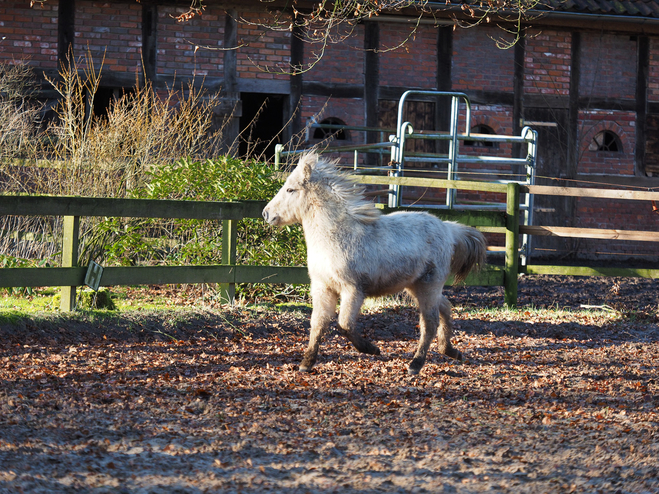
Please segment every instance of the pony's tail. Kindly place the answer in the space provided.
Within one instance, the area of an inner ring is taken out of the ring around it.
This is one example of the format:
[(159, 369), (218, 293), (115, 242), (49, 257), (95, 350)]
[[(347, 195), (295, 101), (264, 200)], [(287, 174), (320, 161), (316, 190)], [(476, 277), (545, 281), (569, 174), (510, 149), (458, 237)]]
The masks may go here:
[(485, 265), (486, 261), (487, 244), (484, 236), (481, 232), (474, 228), (456, 223), (452, 223), (455, 235), (455, 240), (454, 249), (451, 262), (451, 272), (454, 276), (454, 282), (459, 283), (463, 282), (472, 270), (478, 270)]

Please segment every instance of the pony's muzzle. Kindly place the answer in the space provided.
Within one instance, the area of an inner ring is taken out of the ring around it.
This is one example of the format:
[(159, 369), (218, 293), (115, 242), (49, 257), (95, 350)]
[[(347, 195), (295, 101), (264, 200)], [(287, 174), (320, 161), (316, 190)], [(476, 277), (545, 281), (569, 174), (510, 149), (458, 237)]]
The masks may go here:
[(269, 224), (274, 225), (279, 217), (276, 215), (271, 216), (267, 209), (267, 205), (262, 212), (262, 216), (265, 221)]

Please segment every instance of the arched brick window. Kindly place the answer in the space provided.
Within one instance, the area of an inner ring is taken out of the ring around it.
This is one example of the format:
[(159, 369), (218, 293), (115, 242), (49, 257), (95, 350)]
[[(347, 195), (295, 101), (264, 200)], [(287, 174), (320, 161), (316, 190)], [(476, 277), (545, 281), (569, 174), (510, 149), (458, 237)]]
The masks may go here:
[[(498, 143), (489, 141), (465, 140), (463, 144), (465, 146), (480, 147), (491, 148), (495, 149), (499, 147)], [(497, 133), (491, 128), (487, 125), (483, 124), (479, 124), (471, 127), (471, 134), (480, 134), (493, 135)]]
[[(336, 140), (350, 140), (350, 136), (349, 131), (345, 129), (323, 128), (315, 128), (313, 135), (313, 139), (320, 139), (320, 140), (332, 137)], [(335, 117), (328, 117), (330, 118), (323, 119), (320, 123), (320, 125), (345, 125), (347, 124), (340, 119)]]
[(588, 147), (589, 151), (601, 151), (608, 152), (623, 153), (623, 148), (622, 143), (617, 134), (609, 130), (603, 130), (594, 136)]

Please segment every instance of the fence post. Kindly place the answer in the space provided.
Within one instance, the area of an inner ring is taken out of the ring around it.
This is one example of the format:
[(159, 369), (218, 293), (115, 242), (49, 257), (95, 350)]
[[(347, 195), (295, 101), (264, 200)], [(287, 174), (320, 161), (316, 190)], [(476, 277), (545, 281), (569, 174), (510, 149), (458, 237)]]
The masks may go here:
[(519, 215), (520, 193), (520, 187), (519, 183), (507, 183), (506, 227), (504, 284), (505, 292), (505, 304), (509, 307), (514, 307), (517, 305), (518, 283), (519, 245)]
[[(80, 216), (64, 216), (63, 221), (62, 258), (61, 263), (62, 267), (76, 267), (78, 259), (79, 236)], [(76, 295), (76, 286), (62, 286), (60, 291), (61, 295), (60, 311), (71, 311), (75, 309)]]
[[(235, 280), (236, 249), (237, 237), (236, 226), (237, 228), (237, 220), (222, 220), (222, 264), (234, 266), (233, 273)], [(220, 298), (223, 303), (228, 303), (233, 304), (235, 297), (235, 283), (220, 283)]]

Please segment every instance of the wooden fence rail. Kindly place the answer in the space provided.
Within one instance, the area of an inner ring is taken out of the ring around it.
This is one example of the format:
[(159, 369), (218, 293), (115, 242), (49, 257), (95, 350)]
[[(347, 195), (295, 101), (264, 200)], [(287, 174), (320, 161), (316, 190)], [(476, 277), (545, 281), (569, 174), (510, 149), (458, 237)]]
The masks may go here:
[[(86, 266), (77, 266), (80, 218), (87, 216), (203, 219), (223, 221), (222, 264), (207, 266), (164, 266), (104, 267), (100, 286), (194, 283), (219, 283), (223, 299), (233, 301), (236, 283), (279, 283), (304, 284), (310, 281), (305, 267), (252, 266), (236, 264), (236, 222), (244, 218), (260, 218), (265, 201), (216, 202), (35, 196), (0, 195), (0, 215), (41, 216), (63, 216), (62, 267), (46, 268), (0, 268), (0, 287), (62, 286), (61, 310), (72, 310), (75, 306), (76, 288), (84, 284)], [(505, 259), (503, 267), (488, 265), (480, 273), (470, 275), (466, 284), (485, 286), (503, 286), (505, 290), (505, 303), (513, 307), (517, 301), (517, 280), (519, 274), (563, 274), (581, 276), (637, 276), (659, 278), (659, 269), (609, 268), (519, 265), (519, 233), (536, 235), (589, 236), (593, 238), (612, 238), (636, 240), (659, 241), (659, 232), (634, 232), (619, 230), (572, 229), (547, 226), (520, 226), (520, 193), (546, 194), (638, 200), (659, 200), (659, 193), (614, 191), (602, 189), (583, 189), (559, 187), (524, 186), (513, 182), (508, 184), (405, 177), (358, 176), (356, 181), (367, 184), (418, 186), (503, 193), (507, 198), (505, 210), (493, 211), (431, 209), (427, 211), (444, 220), (458, 221), (484, 231), (505, 235)]]

